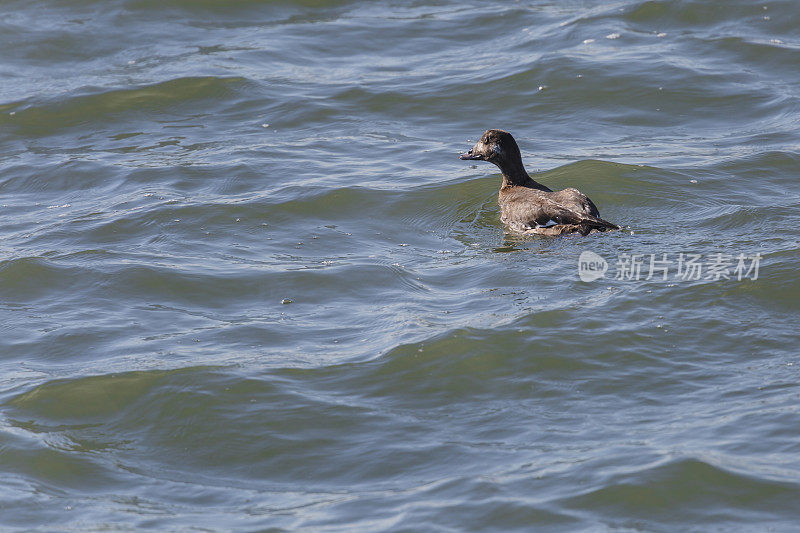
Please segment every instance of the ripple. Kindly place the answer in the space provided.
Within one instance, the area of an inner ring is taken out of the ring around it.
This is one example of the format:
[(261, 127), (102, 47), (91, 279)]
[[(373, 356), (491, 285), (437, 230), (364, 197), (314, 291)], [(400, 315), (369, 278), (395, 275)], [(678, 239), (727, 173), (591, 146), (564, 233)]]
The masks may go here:
[[(798, 473), (796, 433), (798, 208), (796, 2), (664, 0), (618, 3), (533, 2), (494, 6), (446, 2), (368, 3), (345, 0), (250, 0), (233, 4), (210, 0), (75, 0), (49, 5), (4, 1), (0, 65), (6, 96), (0, 104), (0, 450), (1, 502), (7, 527), (77, 529), (250, 530), (607, 529), (793, 529)], [(591, 197), (605, 217), (630, 229), (603, 235), (548, 238), (510, 234), (500, 222), (496, 199), (501, 176), (493, 165), (461, 162), (456, 157), (491, 126), (512, 131), (534, 176), (552, 188), (576, 187)], [(615, 279), (621, 254), (682, 254), (761, 254), (759, 279)], [(589, 250), (609, 261), (608, 276), (588, 283), (577, 277), (577, 258)]]
[(55, 101), (36, 103), (26, 101), (7, 104), (9, 109), (14, 109), (14, 115), (0, 114), (0, 126), (11, 125), (21, 135), (47, 135), (65, 128), (86, 127), (91, 124), (97, 125), (106, 122), (115, 122), (126, 116), (134, 117), (140, 113), (149, 114), (174, 113), (181, 105), (198, 100), (218, 100), (227, 98), (246, 82), (243, 78), (187, 77), (157, 83), (141, 87), (110, 90), (84, 89), (83, 93), (64, 96)]
[[(619, 476), (605, 486), (581, 496), (562, 500), (562, 504), (569, 509), (589, 509), (610, 518), (619, 526), (652, 527), (657, 524), (673, 519), (672, 510), (677, 506), (684, 510), (679, 520), (686, 525), (709, 524), (720, 525), (719, 510), (732, 506), (736, 508), (736, 517), (728, 516), (726, 522), (733, 526), (743, 519), (752, 519), (756, 516), (768, 521), (775, 511), (797, 496), (798, 488), (795, 483), (770, 479), (762, 474), (743, 474), (716, 466), (700, 459), (686, 458)], [(630, 521), (621, 521), (612, 517), (628, 516)]]

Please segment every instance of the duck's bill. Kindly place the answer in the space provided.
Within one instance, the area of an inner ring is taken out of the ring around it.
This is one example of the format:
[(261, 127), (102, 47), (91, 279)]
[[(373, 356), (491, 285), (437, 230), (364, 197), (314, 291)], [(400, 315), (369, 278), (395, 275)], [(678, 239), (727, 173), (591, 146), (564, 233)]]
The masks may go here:
[(461, 154), (458, 159), (465, 160), (480, 160), (484, 159), (482, 157), (478, 155), (474, 155), (472, 150), (469, 151), (469, 152)]

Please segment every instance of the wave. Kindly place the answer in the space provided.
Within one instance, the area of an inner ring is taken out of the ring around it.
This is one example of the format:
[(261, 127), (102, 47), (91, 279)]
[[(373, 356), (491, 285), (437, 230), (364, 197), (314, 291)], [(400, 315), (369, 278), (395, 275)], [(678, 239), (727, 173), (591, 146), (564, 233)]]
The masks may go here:
[(188, 104), (195, 105), (202, 100), (225, 100), (230, 98), (248, 82), (242, 77), (224, 78), (209, 76), (179, 78), (138, 87), (113, 89), (87, 88), (76, 94), (70, 94), (45, 102), (25, 101), (4, 104), (4, 108), (10, 112), (0, 114), (0, 126), (10, 126), (21, 135), (45, 135), (74, 127), (87, 127), (91, 124), (97, 125), (107, 121), (118, 121), (120, 117), (137, 118), (147, 115), (162, 118), (182, 114), (182, 106)]
[[(649, 529), (664, 523), (676, 524), (675, 519), (691, 528), (703, 524), (713, 524), (716, 528), (724, 522), (733, 527), (742, 524), (739, 520), (746, 516), (758, 515), (768, 522), (800, 496), (800, 485), (780, 478), (772, 479), (763, 472), (742, 472), (713, 464), (705, 460), (691, 457), (676, 459), (608, 479), (601, 487), (580, 495), (560, 499), (559, 504), (565, 509), (592, 513), (621, 527), (635, 525)], [(675, 508), (681, 508), (680, 518), (675, 516)]]

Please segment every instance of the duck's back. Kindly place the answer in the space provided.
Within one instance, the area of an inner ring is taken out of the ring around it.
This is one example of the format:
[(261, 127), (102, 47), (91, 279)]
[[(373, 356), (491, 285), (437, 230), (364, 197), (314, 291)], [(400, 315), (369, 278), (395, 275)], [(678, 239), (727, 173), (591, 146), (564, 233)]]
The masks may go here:
[(577, 211), (593, 217), (599, 217), (599, 211), (593, 202), (584, 194), (574, 188), (568, 188), (552, 193), (553, 200), (562, 205), (573, 208)]
[(617, 226), (599, 218), (599, 213), (593, 202), (585, 195), (573, 188), (553, 192), (540, 190), (522, 186), (513, 186), (501, 188), (498, 199), (501, 210), (501, 219), (513, 229), (522, 231), (559, 225), (575, 225), (584, 226), (587, 231), (591, 229), (616, 229)]

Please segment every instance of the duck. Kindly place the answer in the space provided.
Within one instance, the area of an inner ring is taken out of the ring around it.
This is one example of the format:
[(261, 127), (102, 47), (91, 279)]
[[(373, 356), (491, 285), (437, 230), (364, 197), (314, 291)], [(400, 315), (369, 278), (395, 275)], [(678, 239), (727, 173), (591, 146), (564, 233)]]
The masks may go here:
[(480, 160), (490, 162), (496, 165), (502, 173), (502, 182), (498, 197), (501, 214), (501, 221), (514, 231), (522, 233), (553, 236), (571, 233), (578, 233), (585, 236), (591, 233), (622, 229), (621, 227), (601, 218), (598, 209), (588, 197), (576, 189), (571, 188), (555, 191), (536, 181), (525, 170), (519, 148), (513, 136), (506, 131), (497, 129), (488, 129), (472, 149), (459, 156), (463, 160)]

